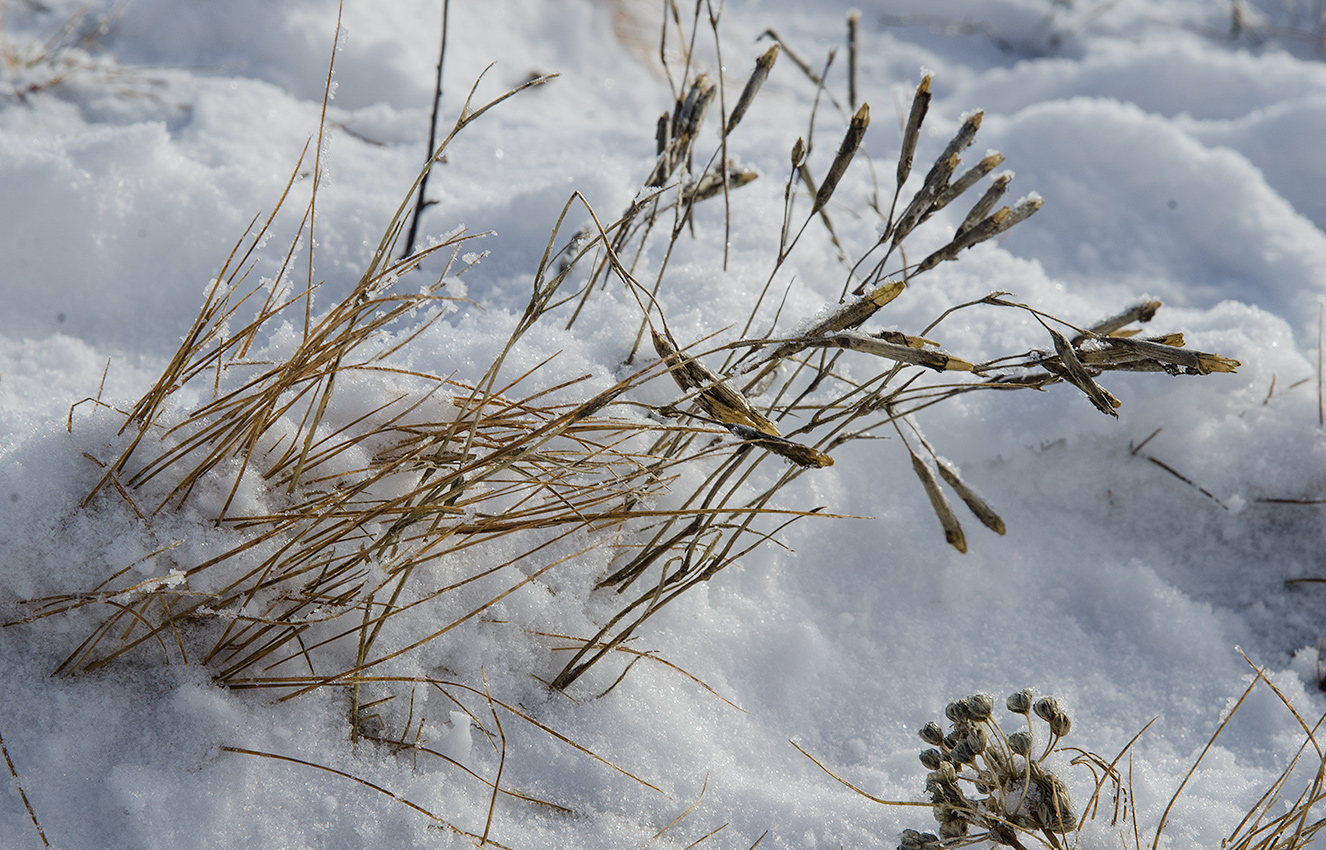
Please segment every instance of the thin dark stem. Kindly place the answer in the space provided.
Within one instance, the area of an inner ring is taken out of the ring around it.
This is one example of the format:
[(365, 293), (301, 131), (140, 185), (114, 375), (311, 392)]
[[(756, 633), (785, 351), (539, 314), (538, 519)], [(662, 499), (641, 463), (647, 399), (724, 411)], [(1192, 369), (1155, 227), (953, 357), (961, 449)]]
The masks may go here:
[(430, 117), (430, 129), (428, 143), (429, 165), (420, 184), (415, 208), (401, 257), (407, 257), (413, 254), (421, 214), (428, 205), (426, 198), (426, 190), (433, 163), (431, 159), (435, 152), (437, 123), (443, 92), (443, 69), (446, 49), (449, 9), (449, 0), (443, 0), (439, 59), (437, 65), (434, 101)]

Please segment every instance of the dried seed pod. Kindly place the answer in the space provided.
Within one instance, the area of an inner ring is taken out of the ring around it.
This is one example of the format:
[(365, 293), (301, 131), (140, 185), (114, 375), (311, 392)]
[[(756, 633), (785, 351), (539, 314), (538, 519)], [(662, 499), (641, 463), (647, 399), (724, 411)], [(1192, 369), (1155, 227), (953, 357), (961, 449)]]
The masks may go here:
[(975, 758), (975, 753), (968, 744), (966, 739), (959, 741), (950, 754), (950, 757), (954, 763), (960, 765), (971, 764)]
[(1008, 744), (1009, 748), (1015, 755), (1026, 756), (1030, 753), (1033, 742), (1032, 737), (1029, 732), (1021, 731), (1012, 733), (1008, 737)]
[(1038, 827), (1047, 831), (1065, 834), (1077, 828), (1077, 821), (1067, 787), (1055, 775), (1045, 773), (1035, 783), (1040, 795), (1040, 801), (1037, 806)]
[(942, 822), (940, 828), (940, 837), (943, 839), (953, 839), (962, 837), (967, 835), (969, 830), (969, 826), (966, 820), (961, 817), (961, 815), (954, 810), (955, 815), (959, 815), (953, 819)]
[(894, 228), (892, 236), (895, 246), (935, 210), (935, 201), (947, 187), (950, 179), (960, 161), (959, 153), (971, 144), (983, 118), (983, 111), (977, 110), (966, 117), (958, 131), (927, 174), (925, 181), (902, 214)]
[(939, 193), (934, 202), (934, 210), (940, 209), (965, 192), (972, 186), (1004, 161), (1003, 155), (997, 152), (990, 152), (978, 164), (964, 172)]
[(780, 48), (779, 43), (774, 43), (766, 52), (757, 59), (755, 68), (742, 91), (729, 117), (725, 130), (725, 134), (730, 134), (740, 121), (765, 81), (779, 54)]
[(951, 721), (956, 724), (961, 723), (970, 719), (967, 710), (966, 702), (960, 701), (952, 701), (947, 704), (945, 711), (945, 716)]
[(868, 104), (862, 104), (853, 117), (827, 174), (818, 189), (812, 211), (817, 212), (829, 201), (838, 183), (859, 147), (869, 125), (870, 116)]
[[(1157, 300), (1140, 302), (1117, 314), (1092, 325), (1088, 329), (1094, 336), (1109, 336), (1132, 322), (1145, 323), (1150, 322), (1163, 303)], [(1074, 345), (1079, 344), (1085, 337), (1081, 336), (1073, 338)]]
[(927, 743), (937, 747), (942, 745), (944, 738), (944, 734), (940, 726), (933, 721), (927, 723), (918, 731), (918, 735)]
[(938, 770), (942, 762), (942, 755), (938, 749), (930, 748), (921, 752), (919, 758), (923, 766), (932, 771)]
[(802, 137), (798, 137), (791, 151), (791, 164), (794, 169), (799, 169), (804, 163), (807, 152), (806, 144)]
[(996, 234), (1005, 232), (1038, 211), (1043, 206), (1044, 200), (1037, 195), (1031, 194), (1015, 203), (1007, 216), (998, 223)]
[[(687, 187), (682, 193), (682, 203), (696, 203), (716, 196), (722, 193), (724, 188), (723, 175), (719, 172), (708, 172), (697, 182)], [(729, 162), (727, 170), (727, 189), (737, 189), (752, 182), (760, 176), (753, 168), (741, 167)]]
[(682, 391), (699, 390), (696, 400), (702, 409), (716, 420), (728, 426), (742, 425), (768, 436), (777, 437), (781, 436), (776, 426), (748, 402), (744, 396), (697, 360), (681, 353), (668, 337), (651, 330), (655, 349)]
[(1056, 715), (1061, 713), (1056, 699), (1052, 696), (1046, 696), (1036, 701), (1034, 705), (1034, 710), (1037, 716), (1048, 722)]
[(1047, 328), (1052, 336), (1064, 373), (1063, 377), (1083, 391), (1095, 407), (1102, 412), (1117, 418), (1118, 414), (1116, 410), (1121, 404), (1118, 399), (1096, 383), (1079, 360), (1072, 346), (1063, 335), (1052, 329)]
[[(863, 297), (844, 304), (823, 320), (817, 323), (800, 335), (805, 340), (857, 327), (865, 322), (881, 308), (896, 298), (906, 288), (904, 281), (888, 281), (876, 287)], [(799, 341), (781, 344), (766, 357), (743, 366), (739, 371), (745, 374), (766, 363), (783, 359), (806, 346)]]
[(907, 829), (902, 832), (901, 841), (898, 850), (940, 850), (940, 840), (938, 836), (932, 833), (924, 833), (911, 829)]
[(831, 456), (812, 447), (780, 436), (768, 434), (739, 423), (730, 423), (727, 428), (740, 439), (753, 443), (785, 458), (805, 468), (822, 468), (834, 465), (834, 461)]
[(701, 73), (694, 81), (679, 114), (675, 136), (682, 144), (689, 145), (697, 135), (709, 108), (717, 94), (717, 87), (710, 79), (707, 73)]
[(967, 549), (965, 535), (957, 518), (940, 489), (937, 481), (926, 462), (916, 454), (912, 452), (912, 465), (925, 490), (933, 509), (940, 521), (945, 533), (946, 541), (960, 552), (965, 553)]
[(1052, 734), (1058, 737), (1062, 737), (1068, 734), (1071, 729), (1071, 720), (1068, 714), (1061, 710), (1051, 717), (1048, 721)]
[[(948, 461), (936, 457), (936, 466), (941, 477), (957, 494), (973, 513), (986, 527), (1000, 535), (1006, 534), (1006, 527), (1001, 518), (980, 496), (963, 482), (956, 471)], [(993, 703), (990, 697), (983, 695), (976, 695), (990, 702), (991, 708)], [(985, 717), (973, 719), (984, 719), (990, 716), (990, 709), (986, 708)], [(978, 697), (968, 697), (969, 701)]]
[(939, 371), (973, 371), (975, 367), (971, 362), (937, 351), (913, 348), (908, 345), (901, 345), (861, 334), (846, 332), (798, 342), (798, 347), (832, 347), (845, 348)]
[(1013, 176), (1012, 172), (1006, 171), (995, 177), (991, 185), (969, 212), (967, 216), (955, 232), (955, 240), (961, 237), (968, 231), (987, 218), (1005, 192)]
[(1208, 374), (1212, 372), (1234, 372), (1242, 364), (1238, 361), (1214, 354), (1181, 348), (1148, 340), (1117, 337), (1107, 337), (1100, 340), (1106, 347), (1129, 352), (1139, 358), (1150, 359), (1192, 370), (1200, 374)]
[(1010, 695), (1006, 701), (1006, 709), (1012, 713), (1026, 715), (1031, 711), (1033, 695), (1031, 689), (1025, 689)]
[(931, 98), (930, 87), (931, 77), (928, 73), (922, 79), (916, 90), (905, 129), (896, 174), (896, 185), (900, 188), (906, 181), (910, 173), (921, 126), (925, 118)]
[(656, 142), (657, 148), (656, 155), (663, 155), (668, 149), (671, 142), (672, 119), (670, 113), (664, 112), (658, 119), (656, 127)]
[(935, 197), (941, 192), (960, 160), (956, 153), (945, 159), (940, 159), (927, 175), (925, 182), (912, 198), (894, 225), (891, 233), (893, 244), (897, 245), (930, 215)]
[(973, 754), (978, 755), (985, 751), (988, 744), (988, 740), (984, 729), (977, 727), (968, 730), (964, 743)]

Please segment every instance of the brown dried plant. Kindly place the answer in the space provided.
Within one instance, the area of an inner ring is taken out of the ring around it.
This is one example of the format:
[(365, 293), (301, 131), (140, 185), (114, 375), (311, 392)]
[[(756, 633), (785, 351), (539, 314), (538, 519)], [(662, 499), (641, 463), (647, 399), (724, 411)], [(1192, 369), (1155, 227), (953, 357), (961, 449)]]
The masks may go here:
[[(997, 514), (921, 436), (912, 415), (966, 392), (1074, 385), (1107, 414), (1118, 404), (1097, 379), (1114, 370), (1199, 374), (1233, 370), (1237, 362), (1182, 347), (1181, 334), (1138, 339), (1127, 325), (1150, 320), (1159, 305), (1150, 302), (1082, 329), (997, 293), (949, 308), (917, 333), (870, 329), (869, 323), (926, 274), (1035, 213), (1039, 198), (999, 206), (1009, 175), (989, 176), (1003, 158), (993, 153), (960, 173), (961, 157), (980, 127), (980, 112), (967, 116), (914, 193), (903, 193), (930, 101), (928, 76), (918, 85), (903, 134), (891, 201), (870, 200), (882, 235), (844, 263), (844, 297), (798, 334), (753, 333), (768, 294), (813, 222), (848, 256), (826, 212), (853, 199), (870, 112), (865, 102), (847, 115), (833, 154), (822, 163), (815, 155), (815, 116), (794, 145), (783, 191), (783, 225), (764, 289), (753, 300), (739, 338), (705, 349), (668, 325), (662, 310), (670, 256), (697, 222), (696, 207), (723, 198), (725, 230), (733, 224), (730, 194), (757, 177), (729, 160), (729, 147), (781, 54), (794, 55), (780, 42), (761, 55), (729, 112), (722, 70), (713, 79), (699, 68), (697, 41), (707, 25), (719, 57), (718, 12), (700, 0), (687, 32), (676, 3), (670, 3), (661, 46), (674, 101), (658, 122), (657, 158), (636, 199), (616, 220), (604, 222), (577, 193), (566, 202), (535, 273), (529, 302), (506, 343), (479, 379), (469, 383), (396, 365), (395, 357), (446, 312), (443, 281), (469, 268), (459, 251), (477, 236), (461, 232), (393, 261), (414, 196), (457, 132), (540, 77), (478, 108), (467, 103), (400, 204), (351, 295), (322, 312), (315, 309), (312, 253), (302, 291), (244, 283), (277, 212), (244, 235), (222, 267), (196, 320), (160, 379), (124, 417), (119, 447), (97, 462), (101, 478), (84, 503), (122, 498), (145, 523), (168, 512), (219, 502), (208, 519), (229, 537), (219, 552), (200, 563), (177, 562), (170, 546), (152, 555), (163, 565), (155, 579), (123, 569), (85, 590), (30, 602), (25, 621), (93, 606), (110, 611), (59, 670), (94, 669), (147, 645), (172, 657), (203, 658), (223, 685), (282, 688), (288, 696), (328, 686), (349, 689), (354, 729), (360, 725), (362, 682), (396, 676), (395, 667), (554, 568), (569, 572), (592, 550), (612, 561), (596, 589), (630, 595), (594, 635), (582, 638), (550, 685), (564, 690), (605, 657), (633, 657), (626, 644), (652, 616), (804, 517), (828, 515), (822, 507), (787, 509), (777, 500), (800, 475), (830, 466), (836, 448), (889, 430), (898, 434), (949, 543), (965, 552), (967, 537), (943, 490), (946, 486), (988, 529), (1005, 532)], [(507, 357), (532, 326), (556, 320), (573, 330), (586, 302), (615, 282), (640, 308), (634, 347), (613, 386), (585, 397), (574, 381), (538, 388), (540, 368), (509, 375)], [(949, 315), (974, 308), (1024, 309), (1045, 325), (1049, 346), (983, 362), (948, 353), (930, 336)], [(990, 181), (948, 243), (915, 263), (890, 266), (906, 239), (989, 177)], [(338, 402), (344, 382), (377, 376), (393, 393), (372, 410), (349, 412)], [(448, 257), (438, 283), (407, 294), (395, 284), (433, 256)], [(451, 603), (514, 564), (522, 575), (457, 613)], [(315, 156), (312, 194), (278, 279), (284, 280), (316, 204), (321, 165)], [(634, 390), (650, 380), (669, 381), (680, 394), (669, 404), (646, 404)], [(441, 577), (458, 554), (478, 552), (484, 567), (472, 575)], [(819, 102), (837, 103), (819, 74), (800, 61)], [(590, 222), (559, 248), (557, 239), (575, 209)], [(293, 343), (262, 351), (281, 322), (296, 330)], [(649, 501), (683, 480), (698, 481), (657, 509)], [(263, 508), (242, 507), (241, 493), (260, 493)], [(707, 158), (701, 151), (707, 132), (718, 138)], [(300, 164), (276, 207), (286, 204)], [(388, 622), (393, 650), (380, 647)]]

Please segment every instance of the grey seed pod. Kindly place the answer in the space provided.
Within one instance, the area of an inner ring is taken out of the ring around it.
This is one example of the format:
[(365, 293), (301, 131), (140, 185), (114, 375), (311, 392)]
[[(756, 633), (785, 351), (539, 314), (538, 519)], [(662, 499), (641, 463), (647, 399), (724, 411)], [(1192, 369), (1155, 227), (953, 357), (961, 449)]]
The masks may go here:
[(993, 707), (993, 699), (989, 695), (977, 694), (968, 697), (964, 702), (968, 715), (971, 720), (978, 722), (988, 719), (991, 715)]
[(945, 713), (946, 717), (951, 721), (955, 723), (959, 723), (970, 720), (966, 704), (961, 701), (953, 701), (946, 706)]
[(983, 729), (976, 727), (968, 731), (966, 736), (964, 742), (968, 748), (973, 754), (978, 755), (985, 751), (987, 744), (987, 737)]
[(941, 729), (937, 723), (931, 721), (921, 728), (918, 733), (922, 740), (933, 746), (942, 746), (944, 739), (944, 735)]
[(967, 821), (959, 818), (942, 822), (940, 828), (940, 837), (943, 839), (949, 839), (962, 837), (967, 835), (968, 831), (968, 826)]
[(1048, 720), (1051, 731), (1056, 737), (1062, 737), (1068, 734), (1071, 729), (1071, 720), (1067, 713), (1061, 709)]
[(1011, 695), (1007, 698), (1006, 705), (1007, 710), (1016, 714), (1026, 714), (1031, 710), (1032, 702), (1032, 693), (1030, 689), (1024, 689)]
[(955, 745), (950, 754), (952, 761), (959, 765), (970, 764), (974, 761), (975, 754), (968, 744), (966, 738)]
[(1053, 696), (1046, 696), (1036, 701), (1034, 705), (1034, 712), (1043, 720), (1050, 722), (1054, 716), (1060, 713), (1057, 701)]
[(1016, 755), (1027, 756), (1032, 747), (1032, 737), (1028, 732), (1020, 731), (1008, 735), (1008, 742), (1010, 750)]
[(905, 829), (902, 834), (898, 850), (924, 850), (938, 845), (938, 837), (931, 833), (922, 833), (912, 829)]
[(964, 736), (955, 730), (944, 737), (942, 743), (946, 749), (951, 750), (956, 747), (963, 737)]
[(932, 771), (938, 770), (942, 763), (942, 754), (936, 749), (931, 748), (921, 752), (919, 757), (922, 764), (928, 769)]
[(1077, 823), (1068, 789), (1061, 780), (1051, 774), (1046, 774), (1036, 785), (1042, 799), (1037, 808), (1037, 818), (1042, 829), (1063, 834), (1071, 831), (1076, 828)]

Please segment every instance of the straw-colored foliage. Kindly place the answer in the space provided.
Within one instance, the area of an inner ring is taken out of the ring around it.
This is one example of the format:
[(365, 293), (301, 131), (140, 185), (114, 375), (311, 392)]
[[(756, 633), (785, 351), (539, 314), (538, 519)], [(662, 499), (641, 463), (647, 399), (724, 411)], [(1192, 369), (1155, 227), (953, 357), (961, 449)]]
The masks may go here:
[[(401, 203), (351, 294), (327, 309), (315, 305), (312, 249), (305, 274), (294, 269), (300, 244), (311, 244), (321, 166), (315, 155), (311, 197), (276, 282), (245, 283), (277, 214), (245, 233), (211, 285), (201, 311), (159, 381), (122, 418), (119, 442), (106, 456), (89, 456), (100, 477), (82, 507), (122, 501), (148, 526), (181, 511), (201, 512), (225, 543), (204, 560), (177, 560), (171, 546), (151, 555), (156, 577), (142, 564), (26, 604), (25, 624), (58, 614), (87, 614), (88, 634), (58, 669), (62, 674), (97, 668), (132, 654), (204, 662), (219, 683), (234, 688), (272, 688), (287, 698), (325, 687), (350, 694), (350, 734), (377, 737), (372, 705), (360, 698), (365, 685), (404, 693), (422, 684), (482, 699), (493, 713), (488, 738), (505, 740), (486, 684), (420, 679), (407, 663), (553, 569), (623, 600), (594, 636), (527, 635), (569, 654), (559, 669), (527, 671), (564, 691), (604, 658), (642, 658), (626, 644), (655, 614), (803, 517), (826, 514), (817, 506), (787, 509), (776, 500), (796, 478), (831, 467), (834, 452), (848, 442), (895, 432), (950, 544), (965, 552), (968, 541), (945, 487), (984, 525), (1002, 535), (1005, 523), (920, 436), (913, 414), (967, 392), (1074, 387), (1106, 415), (1120, 406), (1100, 380), (1115, 370), (1204, 375), (1236, 368), (1236, 361), (1185, 348), (1179, 333), (1140, 339), (1131, 325), (1151, 320), (1159, 304), (1147, 303), (1095, 324), (1074, 325), (996, 293), (950, 308), (910, 334), (870, 326), (929, 273), (1036, 213), (1042, 202), (1035, 195), (1002, 205), (1011, 174), (992, 174), (1003, 158), (991, 153), (962, 171), (962, 158), (981, 127), (981, 112), (969, 114), (917, 187), (908, 178), (931, 98), (928, 75), (915, 88), (890, 192), (869, 191), (861, 144), (871, 125), (869, 104), (840, 106), (818, 72), (776, 37), (731, 101), (723, 71), (704, 72), (696, 44), (708, 33), (722, 69), (717, 12), (701, 1), (690, 16), (669, 2), (660, 49), (674, 96), (657, 122), (657, 159), (633, 203), (614, 220), (605, 220), (577, 194), (568, 199), (533, 277), (530, 300), (507, 341), (477, 381), (453, 380), (444, 362), (431, 373), (402, 367), (402, 355), (449, 312), (446, 282), (470, 268), (461, 253), (475, 237), (462, 231), (394, 260), (415, 192), (455, 135), (519, 89), (477, 109), (469, 101)], [(814, 90), (818, 112), (800, 133), (789, 126), (791, 155), (783, 179), (783, 225), (764, 288), (734, 324), (739, 335), (720, 344), (691, 338), (664, 316), (672, 248), (697, 229), (742, 225), (733, 193), (759, 176), (733, 162), (742, 122), (786, 56)], [(639, 324), (618, 331), (635, 344), (614, 385), (582, 392), (579, 381), (547, 382), (541, 367), (515, 372), (506, 363), (521, 337), (537, 324), (557, 323), (572, 335), (588, 299), (623, 294), (639, 307)], [(837, 248), (842, 295), (799, 333), (756, 332), (791, 254), (813, 226)], [(955, 311), (1024, 310), (1046, 325), (1045, 347), (984, 361), (945, 351), (938, 332)], [(949, 243), (911, 263), (903, 261), (907, 237), (974, 194)], [(879, 219), (878, 240), (855, 248), (838, 237), (830, 214), (867, 196), (864, 212)], [(672, 388), (668, 404), (645, 403), (637, 389), (650, 380)], [(430, 285), (399, 286), (426, 263), (446, 266)], [(379, 384), (382, 401), (369, 409), (345, 387)], [(841, 127), (824, 157), (811, 128)], [(588, 223), (568, 240), (561, 230), (576, 217)], [(277, 208), (289, 200), (301, 158)], [(696, 218), (701, 203), (722, 213)], [(458, 575), (452, 564), (480, 565)]]

